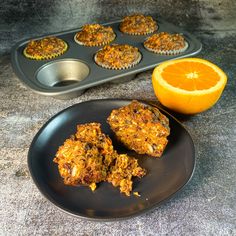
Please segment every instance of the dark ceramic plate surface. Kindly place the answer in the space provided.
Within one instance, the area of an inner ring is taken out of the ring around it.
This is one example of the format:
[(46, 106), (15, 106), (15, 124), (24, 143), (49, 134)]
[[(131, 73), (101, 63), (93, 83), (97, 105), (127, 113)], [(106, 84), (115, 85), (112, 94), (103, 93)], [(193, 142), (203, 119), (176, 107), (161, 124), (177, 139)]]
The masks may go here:
[[(171, 133), (169, 137), (169, 142), (161, 158), (153, 158), (143, 155), (139, 155), (132, 151), (126, 149), (119, 143), (115, 141), (114, 136), (107, 123), (106, 120), (112, 110), (129, 104), (132, 100), (106, 99), (104, 100), (96, 100), (80, 103), (72, 106), (60, 112), (50, 119), (39, 131), (33, 140), (28, 153), (28, 164), (30, 172), (35, 183), (43, 195), (56, 206), (70, 214), (87, 219), (102, 220), (118, 220), (133, 217), (152, 209), (171, 197), (186, 185), (191, 178), (194, 170), (195, 162), (193, 142), (189, 134), (181, 124), (174, 118), (164, 111), (161, 111), (169, 118)], [(141, 196), (139, 197), (132, 195), (128, 197), (120, 193), (118, 188), (113, 187), (111, 184), (105, 182), (98, 184), (98, 188), (93, 193), (88, 187), (80, 186), (76, 187), (63, 185), (63, 181), (58, 172), (57, 164), (53, 163), (53, 159), (59, 146), (63, 144), (64, 140), (76, 132), (76, 125), (89, 122), (100, 122), (102, 126), (102, 130), (111, 137), (115, 149), (120, 153), (127, 153), (138, 158), (139, 164), (147, 170), (147, 175), (141, 179), (134, 179), (133, 190), (139, 192)]]

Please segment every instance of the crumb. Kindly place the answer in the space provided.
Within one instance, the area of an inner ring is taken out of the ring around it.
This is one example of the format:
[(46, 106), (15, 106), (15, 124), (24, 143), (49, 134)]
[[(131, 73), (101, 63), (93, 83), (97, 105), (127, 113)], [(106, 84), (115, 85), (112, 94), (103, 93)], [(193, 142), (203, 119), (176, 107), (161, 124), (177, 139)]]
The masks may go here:
[(97, 187), (96, 184), (97, 183), (93, 183), (89, 185), (89, 186), (92, 191), (95, 191), (96, 187)]
[(133, 192), (133, 196), (134, 195), (138, 197), (142, 196), (138, 193), (140, 192)]

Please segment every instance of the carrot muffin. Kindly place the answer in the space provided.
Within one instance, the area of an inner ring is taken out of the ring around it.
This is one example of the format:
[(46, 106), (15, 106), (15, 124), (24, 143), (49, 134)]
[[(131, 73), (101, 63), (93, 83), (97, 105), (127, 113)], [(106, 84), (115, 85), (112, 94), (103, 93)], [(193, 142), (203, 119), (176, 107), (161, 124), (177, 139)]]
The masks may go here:
[(127, 34), (136, 35), (147, 35), (145, 34), (153, 33), (158, 28), (157, 25), (156, 20), (155, 22), (151, 16), (145, 16), (141, 14), (135, 14), (133, 15), (127, 16), (124, 18), (123, 19), (120, 25), (120, 31)]
[(129, 105), (113, 110), (107, 120), (111, 128), (114, 132), (118, 140), (120, 141), (128, 148), (135, 151), (140, 154), (147, 154), (154, 157), (160, 157), (162, 154), (168, 142), (167, 137), (170, 133), (169, 122), (168, 118), (164, 115), (156, 108), (151, 106), (145, 105), (134, 100)]
[(140, 178), (145, 175), (146, 171), (139, 166), (137, 160), (124, 154), (119, 155), (113, 148), (111, 139), (109, 137), (102, 133), (101, 128), (99, 123), (89, 123), (78, 125), (76, 134), (71, 136), (71, 138), (65, 140), (64, 144), (60, 146), (53, 161), (58, 164), (58, 170), (66, 185), (70, 185), (74, 186), (79, 185), (89, 186), (93, 192), (96, 188), (96, 184), (103, 181), (107, 181), (111, 183), (116, 187), (120, 186), (120, 191), (129, 197), (132, 190), (132, 177), (136, 176)]
[(130, 68), (130, 67), (134, 66), (140, 62), (141, 58), (141, 54), (138, 49), (138, 48), (125, 44), (121, 45), (115, 44), (113, 45), (109, 45), (105, 46), (95, 54), (94, 61), (100, 66), (109, 69), (113, 69), (117, 70)]
[(188, 46), (188, 44), (185, 40), (183, 36), (179, 34), (171, 34), (166, 32), (162, 32), (160, 33), (154, 34), (147, 39), (144, 43), (144, 47), (150, 51), (155, 52), (153, 53), (164, 54), (169, 55), (176, 54), (180, 53), (186, 50)]
[(77, 125), (77, 133), (70, 138), (66, 140), (62, 146), (60, 146), (53, 161), (58, 164), (58, 169), (60, 174), (64, 180), (65, 185), (84, 185), (89, 186), (94, 191), (96, 187), (96, 183), (106, 180), (108, 171), (111, 164), (113, 160), (113, 152), (114, 152), (111, 139), (101, 132), (100, 124), (96, 123), (91, 123), (87, 124)]
[(103, 45), (108, 44), (115, 39), (116, 36), (112, 28), (108, 26), (106, 27), (99, 24), (88, 24), (83, 26), (81, 31), (77, 33), (76, 34), (74, 38), (77, 43), (81, 45), (88, 46), (99, 46)]
[(23, 52), (24, 55), (28, 58), (38, 60), (42, 60), (51, 59), (59, 56), (66, 52), (66, 51), (68, 47), (67, 43), (61, 39), (60, 39), (56, 37), (47, 37), (37, 40), (32, 40), (28, 43)]

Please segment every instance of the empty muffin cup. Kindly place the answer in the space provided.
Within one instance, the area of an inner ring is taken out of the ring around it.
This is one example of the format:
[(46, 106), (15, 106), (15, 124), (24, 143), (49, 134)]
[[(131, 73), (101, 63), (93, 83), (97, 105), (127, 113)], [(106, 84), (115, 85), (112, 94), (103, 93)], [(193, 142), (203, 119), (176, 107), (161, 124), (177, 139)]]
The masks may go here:
[(42, 84), (49, 87), (63, 87), (72, 85), (81, 81), (85, 79), (89, 74), (89, 68), (87, 64), (79, 60), (71, 59), (61, 59), (63, 60), (59, 60), (52, 62), (51, 62), (40, 68), (36, 74), (36, 79)]

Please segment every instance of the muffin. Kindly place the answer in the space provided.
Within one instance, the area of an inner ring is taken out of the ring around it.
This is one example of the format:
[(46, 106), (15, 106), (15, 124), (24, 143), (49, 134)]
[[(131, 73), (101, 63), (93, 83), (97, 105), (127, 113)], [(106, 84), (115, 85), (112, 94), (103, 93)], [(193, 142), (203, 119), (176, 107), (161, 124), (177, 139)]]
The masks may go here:
[(153, 33), (158, 27), (156, 21), (155, 22), (151, 16), (145, 16), (141, 14), (135, 14), (133, 15), (127, 16), (124, 18), (123, 19), (120, 25), (120, 31), (127, 34), (134, 35), (145, 35), (151, 33)]
[(157, 108), (150, 106), (145, 105), (135, 100), (128, 105), (112, 111), (107, 120), (111, 128), (115, 134), (117, 139), (127, 147), (128, 149), (133, 150), (139, 154), (146, 154), (153, 157), (160, 157), (162, 154), (168, 142), (167, 137), (170, 133), (169, 122), (168, 118), (160, 112)]
[(105, 46), (95, 54), (94, 60), (98, 65), (107, 69), (113, 69), (117, 70), (126, 69), (134, 66), (140, 62), (142, 56), (138, 49), (138, 48), (131, 46), (132, 45), (123, 44), (121, 45), (115, 44), (113, 45), (109, 45)]
[(178, 54), (185, 51), (188, 47), (188, 43), (187, 43), (182, 35), (178, 34), (171, 34), (166, 32), (162, 32), (160, 33), (154, 34), (148, 38), (146, 40), (144, 43), (144, 47), (148, 50), (155, 53), (159, 54), (170, 55)]
[(67, 43), (61, 39), (60, 39), (56, 37), (47, 37), (37, 40), (32, 40), (28, 43), (23, 52), (23, 53), (27, 58), (37, 60), (42, 60), (51, 59), (59, 56), (66, 52), (68, 47)]
[(93, 192), (96, 188), (98, 183), (106, 181), (111, 183), (115, 187), (119, 187), (121, 192), (129, 197), (132, 190), (133, 181), (133, 177), (142, 177), (146, 174), (146, 170), (140, 167), (136, 159), (125, 154), (119, 154), (114, 150), (111, 139), (102, 132), (100, 123), (87, 123), (78, 125), (76, 134), (65, 140), (64, 144), (60, 146), (53, 161), (58, 164), (58, 169), (59, 173), (63, 179), (65, 185), (77, 186), (78, 185), (89, 186)]
[(111, 139), (106, 135), (102, 133), (99, 123), (88, 123), (78, 125), (76, 134), (65, 140), (64, 144), (60, 146), (53, 161), (58, 164), (58, 169), (60, 174), (64, 181), (64, 184), (73, 186), (78, 185), (82, 185), (89, 186), (93, 191), (96, 187), (96, 183), (103, 181), (105, 181), (109, 170), (109, 167), (113, 161), (113, 154), (114, 152)]
[(88, 46), (99, 46), (108, 44), (115, 39), (116, 36), (112, 28), (108, 26), (106, 27), (99, 24), (88, 24), (83, 26), (81, 31), (76, 33), (75, 37), (74, 38), (75, 42), (76, 42), (81, 45)]

